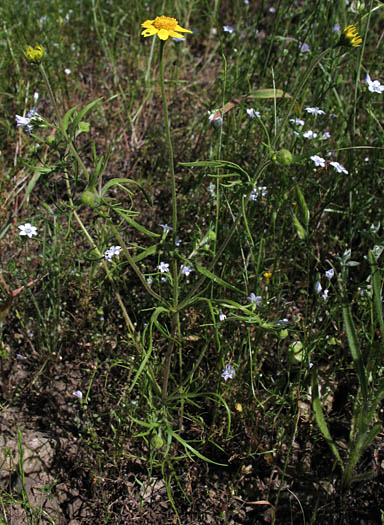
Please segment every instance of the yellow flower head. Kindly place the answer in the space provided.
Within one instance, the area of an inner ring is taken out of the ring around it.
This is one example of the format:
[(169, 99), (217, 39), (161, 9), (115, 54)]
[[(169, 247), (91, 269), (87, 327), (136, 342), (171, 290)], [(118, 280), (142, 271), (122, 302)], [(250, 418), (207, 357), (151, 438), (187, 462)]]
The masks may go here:
[(152, 20), (147, 20), (141, 24), (145, 29), (142, 31), (141, 36), (148, 37), (156, 35), (162, 40), (166, 40), (170, 37), (175, 38), (183, 38), (182, 32), (192, 33), (192, 31), (183, 28), (179, 26), (178, 21), (174, 18), (169, 17), (165, 16), (160, 16)]
[(35, 48), (28, 46), (26, 50), (26, 56), (27, 58), (30, 62), (39, 64), (42, 60), (44, 56), (44, 50), (42, 46), (38, 44)]
[(355, 25), (349, 25), (344, 29), (339, 41), (337, 45), (340, 46), (353, 47), (357, 47), (361, 45), (363, 40), (362, 39), (362, 38), (359, 34), (357, 29)]
[(271, 277), (272, 277), (272, 273), (270, 272), (265, 272), (267, 273), (263, 273), (265, 274), (263, 275), (266, 280), (266, 284), (268, 285)]

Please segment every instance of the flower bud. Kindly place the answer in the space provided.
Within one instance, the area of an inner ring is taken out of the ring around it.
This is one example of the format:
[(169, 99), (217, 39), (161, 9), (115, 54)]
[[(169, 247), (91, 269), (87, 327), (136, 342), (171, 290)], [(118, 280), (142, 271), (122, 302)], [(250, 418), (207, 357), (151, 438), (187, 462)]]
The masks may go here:
[(100, 198), (95, 192), (90, 190), (85, 190), (87, 191), (84, 191), (81, 197), (81, 199), (82, 203), (93, 208), (100, 206), (101, 202)]
[(289, 165), (293, 163), (294, 159), (294, 158), (290, 151), (286, 149), (282, 149), (277, 152), (273, 155), (273, 159), (275, 163), (282, 165)]
[(152, 438), (151, 442), (152, 446), (156, 449), (160, 449), (163, 447), (164, 443), (164, 441), (160, 434), (158, 434)]

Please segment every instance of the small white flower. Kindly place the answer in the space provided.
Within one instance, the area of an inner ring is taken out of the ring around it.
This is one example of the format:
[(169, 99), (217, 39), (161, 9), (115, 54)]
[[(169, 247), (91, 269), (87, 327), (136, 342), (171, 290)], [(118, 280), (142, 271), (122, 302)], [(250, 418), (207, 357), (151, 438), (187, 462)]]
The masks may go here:
[(298, 126), (303, 126), (304, 124), (304, 120), (300, 119), (296, 117), (295, 119), (289, 119), (289, 121)]
[(223, 26), (223, 31), (232, 34), (235, 30), (234, 26), (225, 25), (227, 26)]
[(285, 326), (289, 324), (289, 320), (286, 318), (284, 318), (280, 320), (277, 322), (278, 327), (279, 326)]
[(249, 199), (253, 201), (259, 200), (258, 199), (259, 197), (263, 197), (267, 195), (267, 187), (263, 186), (259, 186), (255, 188), (254, 188), (251, 193)]
[(314, 162), (316, 167), (325, 167), (325, 159), (317, 155), (314, 155), (310, 157), (313, 162)]
[(320, 282), (318, 280), (315, 284), (315, 290), (317, 294), (318, 292), (318, 294), (322, 291), (322, 287)]
[(328, 297), (329, 290), (327, 289), (325, 289), (322, 295), (323, 300), (326, 301)]
[(365, 157), (364, 160), (365, 162), (369, 162), (369, 157)]
[(259, 111), (255, 111), (254, 108), (249, 108), (245, 110), (250, 118), (254, 118), (256, 117), (260, 118), (260, 116), (261, 116)]
[(20, 230), (19, 234), (22, 236), (26, 235), (27, 236), (30, 238), (31, 238), (35, 235), (37, 235), (37, 228), (29, 223), (26, 223), (26, 224), (18, 226), (19, 230)]
[(178, 247), (180, 246), (182, 242), (180, 238), (181, 237), (176, 237), (175, 242), (175, 246)]
[(329, 139), (331, 136), (329, 132), (327, 131), (325, 131), (322, 136), (321, 138), (324, 139)]
[(334, 162), (330, 162), (330, 166), (331, 165), (336, 169), (338, 173), (343, 173), (348, 174), (348, 171), (339, 163), (335, 161)]
[(158, 270), (162, 273), (165, 273), (169, 271), (169, 264), (164, 262), (159, 262), (161, 263), (157, 266)]
[(120, 253), (122, 249), (121, 246), (117, 246), (112, 246), (104, 252), (104, 258), (108, 261), (110, 262), (114, 256), (119, 256)]
[(257, 305), (255, 306), (261, 306), (262, 304), (262, 297), (260, 296), (256, 296), (254, 292), (250, 292), (252, 293), (246, 298), (248, 299), (250, 303), (253, 303)]
[(211, 182), (208, 187), (208, 191), (213, 199), (214, 198), (216, 197), (216, 186), (215, 184)]
[(71, 74), (71, 70), (69, 68), (65, 68), (64, 71), (66, 75), (70, 75)]
[(317, 133), (316, 133), (311, 130), (309, 130), (303, 133), (303, 137), (307, 139), (313, 139), (317, 138)]
[(366, 82), (368, 85), (368, 90), (373, 93), (382, 93), (384, 90), (384, 85), (381, 85), (380, 81), (377, 80), (373, 81), (371, 79), (369, 74), (367, 72), (366, 77)]
[(78, 397), (76, 398), (82, 399), (83, 395), (81, 391), (79, 390), (77, 390), (73, 392), (73, 396)]
[(182, 265), (180, 269), (182, 274), (187, 276), (187, 277), (194, 271), (193, 268), (188, 265)]
[(308, 107), (304, 110), (311, 114), (320, 115), (322, 115), (326, 113), (318, 107)]
[(172, 228), (167, 224), (160, 224), (161, 228), (162, 226), (163, 231), (167, 233), (168, 232), (172, 230)]
[(332, 279), (334, 276), (334, 271), (332, 268), (330, 269), (325, 272), (325, 276), (329, 279)]
[(227, 319), (226, 313), (225, 315), (220, 309), (219, 316), (219, 320), (221, 321), (225, 321), (223, 320)]
[(15, 117), (17, 123), (17, 127), (24, 127), (29, 125), (31, 119), (30, 118), (17, 115)]
[(270, 13), (275, 13), (276, 12), (276, 8), (274, 7), (270, 7), (269, 10)]
[(233, 379), (233, 376), (234, 378), (236, 372), (234, 368), (229, 364), (226, 364), (222, 374), (222, 376), (226, 382), (229, 379)]
[(38, 102), (39, 97), (39, 93), (37, 92), (35, 92), (33, 96), (35, 104)]
[(309, 52), (310, 50), (310, 48), (308, 44), (307, 43), (303, 43), (300, 48), (300, 51), (303, 53)]
[(333, 31), (336, 32), (340, 30), (340, 26), (339, 24), (335, 24), (333, 27)]

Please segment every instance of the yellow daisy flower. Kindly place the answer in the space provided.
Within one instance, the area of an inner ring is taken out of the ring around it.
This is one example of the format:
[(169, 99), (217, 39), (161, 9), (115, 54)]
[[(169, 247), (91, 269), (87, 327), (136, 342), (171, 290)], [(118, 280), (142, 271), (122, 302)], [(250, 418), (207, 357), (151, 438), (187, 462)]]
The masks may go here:
[(339, 46), (356, 47), (360, 46), (362, 44), (363, 40), (358, 31), (355, 25), (349, 25), (344, 29), (342, 34), (338, 43)]
[(165, 16), (160, 16), (152, 20), (147, 20), (141, 24), (144, 29), (141, 34), (143, 37), (148, 37), (156, 35), (162, 40), (166, 40), (170, 37), (175, 38), (183, 38), (182, 32), (192, 33), (192, 31), (183, 28), (179, 25), (177, 19)]

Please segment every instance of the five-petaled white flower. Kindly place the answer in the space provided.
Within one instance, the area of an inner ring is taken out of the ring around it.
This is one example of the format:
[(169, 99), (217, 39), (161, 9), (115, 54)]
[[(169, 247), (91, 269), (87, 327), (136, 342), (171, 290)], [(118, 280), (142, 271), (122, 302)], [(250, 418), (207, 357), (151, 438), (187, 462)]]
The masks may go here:
[(262, 297), (260, 296), (256, 296), (254, 292), (251, 292), (251, 293), (247, 298), (250, 302), (256, 304), (256, 306), (261, 306), (262, 304)]
[(161, 273), (165, 273), (169, 271), (169, 263), (161, 262), (160, 263), (157, 267), (158, 269)]
[(331, 165), (336, 169), (338, 173), (343, 173), (348, 174), (348, 171), (339, 163), (335, 161), (331, 162), (330, 161), (330, 166)]
[(182, 274), (187, 276), (187, 278), (190, 274), (190, 273), (194, 271), (193, 268), (188, 265), (182, 265), (180, 269)]
[(104, 252), (104, 258), (108, 261), (110, 262), (114, 256), (119, 256), (120, 253), (122, 249), (121, 246), (117, 245), (118, 246), (112, 246)]
[(168, 224), (160, 224), (161, 228), (162, 226), (163, 231), (167, 233), (168, 232), (172, 230), (172, 226), (171, 228)]
[(26, 223), (26, 224), (18, 226), (19, 230), (20, 230), (19, 234), (22, 236), (26, 235), (27, 236), (30, 238), (31, 238), (35, 235), (37, 235), (37, 228), (29, 223)]
[(265, 186), (259, 186), (255, 188), (254, 188), (251, 193), (249, 198), (251, 201), (255, 201), (260, 197), (265, 197), (267, 194), (267, 187)]
[(304, 124), (304, 120), (300, 119), (296, 117), (295, 119), (289, 119), (289, 121), (298, 126), (303, 126)]
[(256, 117), (260, 118), (261, 115), (259, 111), (254, 110), (254, 108), (249, 108), (245, 110), (250, 118), (254, 118)]
[(325, 167), (325, 159), (317, 155), (314, 155), (310, 157), (313, 162), (314, 162), (316, 167)]
[(322, 115), (326, 113), (318, 107), (308, 107), (304, 110), (311, 114), (320, 115)]
[(229, 379), (233, 379), (233, 376), (234, 378), (236, 372), (234, 368), (229, 364), (226, 364), (222, 374), (222, 376), (226, 382)]
[(332, 267), (331, 269), (330, 269), (325, 272), (325, 276), (329, 279), (332, 279), (334, 276), (334, 271)]
[(303, 133), (303, 137), (307, 139), (313, 139), (317, 138), (317, 133), (316, 133), (311, 130), (309, 130)]
[(366, 77), (366, 82), (368, 85), (368, 90), (373, 93), (382, 93), (384, 90), (384, 85), (381, 85), (380, 81), (378, 80), (376, 80), (372, 81), (369, 74), (367, 72)]

